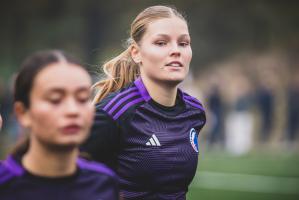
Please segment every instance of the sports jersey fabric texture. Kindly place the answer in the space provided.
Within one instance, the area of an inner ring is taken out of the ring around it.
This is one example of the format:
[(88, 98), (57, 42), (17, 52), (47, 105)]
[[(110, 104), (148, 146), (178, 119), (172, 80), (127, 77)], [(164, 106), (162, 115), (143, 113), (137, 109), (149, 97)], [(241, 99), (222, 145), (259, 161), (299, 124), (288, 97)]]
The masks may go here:
[(140, 77), (137, 80), (121, 90), (110, 94), (96, 105), (96, 110), (95, 121), (91, 133), (91, 135), (82, 147), (82, 151), (88, 152), (95, 160), (105, 163), (115, 170), (119, 177), (121, 193), (125, 199), (185, 199), (188, 186), (191, 182), (196, 172), (199, 148), (198, 135), (206, 121), (205, 112), (201, 103), (193, 97), (183, 92), (179, 89), (177, 95), (175, 106), (171, 107), (166, 107), (155, 102), (150, 96)]
[(94, 162), (87, 161), (80, 158), (77, 161), (77, 170), (75, 174), (65, 177), (53, 178), (38, 176), (32, 174), (23, 168), (19, 157), (10, 156), (5, 160), (0, 162), (0, 200), (31, 200), (35, 199), (52, 200), (86, 200), (84, 199), (93, 200), (115, 200), (119, 199), (119, 190), (118, 179), (115, 173), (104, 165)]

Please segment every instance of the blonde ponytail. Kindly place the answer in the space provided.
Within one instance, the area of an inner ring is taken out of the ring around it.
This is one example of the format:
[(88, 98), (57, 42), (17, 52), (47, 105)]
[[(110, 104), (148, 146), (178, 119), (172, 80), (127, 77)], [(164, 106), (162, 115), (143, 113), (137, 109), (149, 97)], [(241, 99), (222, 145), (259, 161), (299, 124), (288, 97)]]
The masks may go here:
[(107, 62), (103, 65), (103, 70), (106, 75), (107, 78), (103, 80), (99, 81), (93, 85), (93, 89), (97, 89), (98, 91), (94, 99), (94, 103), (96, 103), (100, 101), (110, 93), (118, 90), (124, 87), (128, 84), (134, 81), (139, 75), (139, 68), (137, 64), (135, 63), (131, 57), (130, 52), (130, 47), (123, 52), (119, 55), (111, 60)]

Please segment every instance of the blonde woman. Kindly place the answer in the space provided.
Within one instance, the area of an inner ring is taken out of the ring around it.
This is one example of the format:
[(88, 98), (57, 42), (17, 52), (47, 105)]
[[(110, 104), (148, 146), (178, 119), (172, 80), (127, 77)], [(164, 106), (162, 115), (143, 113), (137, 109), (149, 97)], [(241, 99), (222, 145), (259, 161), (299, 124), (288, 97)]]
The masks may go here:
[(191, 41), (186, 20), (176, 9), (165, 6), (155, 6), (144, 9), (132, 22), (128, 48), (121, 54), (105, 64), (104, 68), (108, 78), (95, 84), (99, 90), (94, 100), (96, 104), (96, 115), (91, 135), (83, 147), (83, 151), (89, 153), (93, 159), (106, 163), (114, 169), (119, 176), (121, 192), (124, 199), (185, 199), (188, 187), (196, 172), (199, 151), (198, 142), (198, 135), (206, 121), (204, 109), (198, 100), (180, 90), (177, 85), (187, 76), (192, 55)]

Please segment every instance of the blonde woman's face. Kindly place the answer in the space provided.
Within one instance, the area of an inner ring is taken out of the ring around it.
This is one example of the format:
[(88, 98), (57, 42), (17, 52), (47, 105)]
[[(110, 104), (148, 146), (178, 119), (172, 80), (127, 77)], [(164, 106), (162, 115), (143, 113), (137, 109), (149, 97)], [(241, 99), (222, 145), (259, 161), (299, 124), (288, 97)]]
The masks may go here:
[(140, 68), (141, 76), (151, 79), (158, 82), (167, 82), (177, 84), (184, 80), (189, 70), (189, 66), (192, 56), (192, 51), (190, 43), (190, 37), (187, 25), (185, 21), (177, 17), (172, 17), (170, 18), (165, 18), (154, 21), (149, 24), (143, 37), (139, 45), (139, 50), (137, 57), (141, 62)]
[(31, 139), (45, 145), (57, 147), (64, 147), (68, 146), (72, 147), (77, 146), (83, 142), (88, 135), (89, 130), (92, 124), (94, 112), (94, 107), (91, 102), (90, 95), (91, 80), (87, 72), (82, 68), (72, 64), (60, 62), (52, 64), (46, 67), (39, 72), (35, 78), (30, 95), (30, 107), (21, 116), (21, 123), (30, 130)]

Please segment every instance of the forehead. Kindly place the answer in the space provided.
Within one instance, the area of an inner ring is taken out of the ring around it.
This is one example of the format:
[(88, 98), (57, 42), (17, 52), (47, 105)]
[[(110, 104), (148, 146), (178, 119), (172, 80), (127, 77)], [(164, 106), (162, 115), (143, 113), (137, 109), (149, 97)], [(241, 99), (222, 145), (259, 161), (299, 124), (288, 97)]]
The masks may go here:
[(78, 66), (77, 65), (63, 62), (59, 63), (57, 63), (51, 64), (47, 66), (38, 73), (33, 83), (33, 89), (45, 90), (49, 90), (53, 88), (69, 89), (73, 89), (75, 88), (84, 86), (89, 87), (91, 84), (91, 80), (88, 74), (85, 70)]
[(188, 27), (186, 22), (182, 19), (178, 17), (174, 16), (173, 17), (167, 18), (158, 19), (148, 24), (147, 29), (145, 35), (149, 36), (153, 36), (161, 34), (168, 34), (189, 35)]

